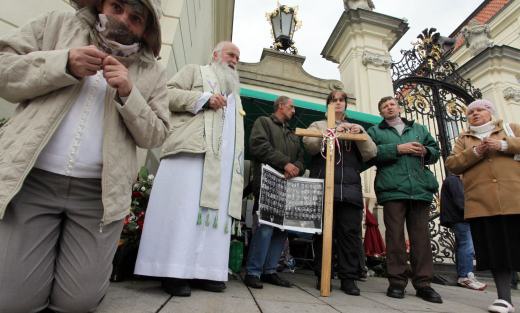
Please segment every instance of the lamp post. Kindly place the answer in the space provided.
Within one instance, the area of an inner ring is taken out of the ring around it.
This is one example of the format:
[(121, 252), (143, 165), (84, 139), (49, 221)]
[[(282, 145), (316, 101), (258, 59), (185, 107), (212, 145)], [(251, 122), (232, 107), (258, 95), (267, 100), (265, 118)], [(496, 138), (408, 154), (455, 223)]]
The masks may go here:
[(281, 5), (272, 12), (266, 14), (268, 20), (272, 26), (272, 33), (274, 40), (273, 44), (270, 48), (286, 52), (288, 51), (293, 54), (297, 54), (297, 50), (294, 45), (293, 36), (295, 30), (299, 29), (302, 23), (298, 20), (297, 13), (297, 8), (284, 5)]

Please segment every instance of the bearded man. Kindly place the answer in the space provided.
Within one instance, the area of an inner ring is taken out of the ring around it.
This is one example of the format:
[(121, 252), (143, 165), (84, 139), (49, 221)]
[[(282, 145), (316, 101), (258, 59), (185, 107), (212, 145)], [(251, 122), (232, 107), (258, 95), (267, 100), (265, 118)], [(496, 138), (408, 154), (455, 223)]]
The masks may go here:
[(104, 0), (86, 6), (74, 13), (52, 12), (34, 20), (12, 33), (0, 39), (0, 97), (18, 104), (16, 113), (0, 131), (0, 178), (3, 184), (0, 193), (0, 224), (0, 312), (37, 312), (43, 310), (62, 312), (93, 312), (106, 293), (114, 255), (125, 217), (130, 206), (132, 182), (137, 168), (136, 145), (145, 148), (159, 147), (167, 137), (169, 126), (168, 98), (165, 73), (156, 60), (160, 49), (160, 3), (156, 0)]
[(236, 69), (239, 58), (239, 50), (232, 42), (221, 42), (214, 48), (211, 65), (186, 65), (168, 83), (170, 102), (169, 107), (173, 113), (171, 133), (162, 148), (161, 161), (151, 194), (135, 270), (135, 274), (163, 277), (163, 289), (174, 296), (190, 296), (192, 287), (215, 292), (223, 291), (227, 280), (230, 237), (233, 219), (240, 219), (243, 182), (243, 117), (245, 113), (242, 108), (239, 93), (239, 81)]

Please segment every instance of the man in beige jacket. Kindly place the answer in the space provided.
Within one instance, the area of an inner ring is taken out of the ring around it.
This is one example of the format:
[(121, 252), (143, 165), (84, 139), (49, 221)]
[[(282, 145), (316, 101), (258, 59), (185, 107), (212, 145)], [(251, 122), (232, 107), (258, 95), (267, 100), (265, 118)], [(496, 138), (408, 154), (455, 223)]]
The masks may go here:
[(107, 292), (112, 260), (125, 216), (130, 205), (131, 187), (136, 171), (136, 146), (149, 148), (161, 145), (167, 136), (169, 116), (165, 73), (156, 60), (160, 47), (160, 3), (156, 0), (105, 0), (81, 9), (76, 14), (52, 12), (38, 18), (11, 34), (0, 39), (0, 97), (18, 104), (16, 113), (0, 131), (0, 219), (0, 312), (36, 312), (46, 309), (58, 312), (92, 312)]
[(228, 277), (228, 262), (232, 219), (240, 219), (242, 201), (244, 140), (243, 117), (245, 113), (242, 108), (239, 95), (239, 81), (236, 69), (240, 52), (232, 42), (221, 42), (213, 49), (211, 65), (186, 65), (167, 83), (170, 98), (169, 107), (173, 112), (171, 132), (162, 149), (160, 166), (154, 181), (135, 269), (135, 274), (163, 277), (163, 289), (174, 296), (189, 296), (193, 287), (215, 292), (223, 291)]

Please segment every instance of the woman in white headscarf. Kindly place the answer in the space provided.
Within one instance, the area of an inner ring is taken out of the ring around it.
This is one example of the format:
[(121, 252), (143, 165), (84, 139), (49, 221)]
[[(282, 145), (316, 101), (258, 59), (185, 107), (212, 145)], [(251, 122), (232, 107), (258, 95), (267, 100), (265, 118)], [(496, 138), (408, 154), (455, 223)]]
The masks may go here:
[(498, 298), (487, 308), (491, 312), (507, 313), (515, 311), (511, 301), (511, 290), (510, 283), (512, 272), (520, 270), (520, 226), (520, 162), (515, 160), (515, 155), (520, 153), (520, 124), (509, 124), (493, 118), (495, 114), (495, 107), (493, 103), (487, 100), (476, 100), (467, 107), (467, 117), (469, 129), (459, 135), (452, 152), (446, 161), (447, 168), (456, 175), (461, 174), (464, 186), (465, 206), (465, 219), (470, 223), (478, 270), (491, 270), (497, 287)]

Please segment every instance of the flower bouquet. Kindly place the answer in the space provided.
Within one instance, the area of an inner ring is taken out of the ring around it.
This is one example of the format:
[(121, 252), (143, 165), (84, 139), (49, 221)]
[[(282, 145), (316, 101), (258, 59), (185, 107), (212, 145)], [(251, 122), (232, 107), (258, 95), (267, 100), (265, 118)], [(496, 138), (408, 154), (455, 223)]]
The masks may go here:
[(134, 268), (143, 227), (148, 202), (154, 179), (154, 175), (149, 174), (148, 170), (143, 166), (139, 172), (137, 179), (132, 188), (132, 196), (130, 212), (124, 219), (124, 225), (113, 262), (113, 270), (110, 279), (112, 282), (122, 281), (132, 276)]

